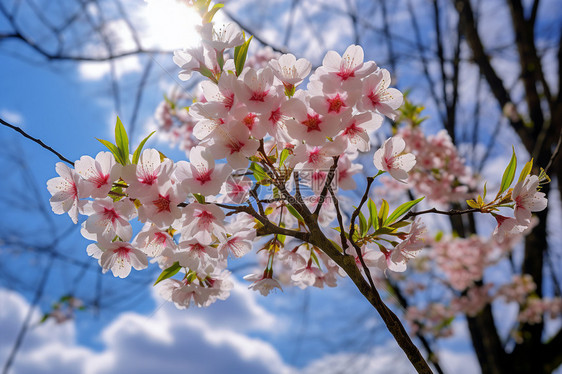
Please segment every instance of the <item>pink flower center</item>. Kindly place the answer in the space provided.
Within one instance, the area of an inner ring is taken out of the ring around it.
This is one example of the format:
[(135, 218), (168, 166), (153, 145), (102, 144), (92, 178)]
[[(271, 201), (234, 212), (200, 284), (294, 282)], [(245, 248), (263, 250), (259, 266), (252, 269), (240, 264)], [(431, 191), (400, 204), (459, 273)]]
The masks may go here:
[(103, 186), (107, 184), (109, 178), (109, 174), (99, 174), (90, 179), (90, 182), (96, 184), (97, 188), (101, 188)]
[(199, 220), (198, 225), (205, 230), (207, 230), (212, 222), (214, 222), (215, 218), (212, 213), (209, 212), (205, 210), (202, 210), (201, 212), (195, 215)]
[(320, 131), (320, 126), (319, 126), (322, 122), (320, 119), (318, 114), (316, 114), (312, 116), (309, 114), (307, 114), (307, 119), (301, 122), (301, 123), (307, 127), (307, 132), (316, 131)]
[(145, 168), (141, 166), (137, 169), (139, 174), (138, 179), (140, 183), (148, 185), (152, 185), (157, 181), (158, 177), (159, 167), (158, 167), (154, 170), (150, 171), (145, 169)]
[(260, 92), (256, 91), (252, 93), (252, 95), (249, 100), (251, 101), (255, 101), (264, 102), (269, 90), (265, 90), (267, 91), (262, 91)]
[(132, 249), (128, 247), (124, 246), (120, 247), (119, 247), (113, 250), (113, 252), (117, 254), (118, 257), (123, 258), (127, 260), (129, 259), (129, 253), (130, 253)]
[(308, 162), (312, 164), (314, 164), (318, 162), (320, 157), (320, 153), (319, 155), (320, 150), (318, 147), (314, 147), (312, 151), (309, 153)]
[(380, 99), (378, 95), (373, 91), (367, 96), (371, 102), (374, 108), (380, 105)]
[(344, 101), (341, 98), (339, 94), (337, 94), (336, 97), (327, 100), (329, 106), (328, 108), (328, 112), (330, 113), (334, 112), (335, 113), (340, 113), (341, 109), (346, 106)]
[(229, 150), (230, 148), (230, 154), (232, 154), (240, 152), (244, 145), (243, 143), (238, 140), (231, 140), (231, 141), (228, 145)]
[(355, 77), (354, 70), (352, 70), (348, 68), (343, 68), (336, 74), (342, 79), (340, 80), (344, 81), (352, 77)]
[(169, 195), (164, 196), (160, 194), (159, 193), (159, 198), (151, 202), (156, 206), (157, 210), (157, 214), (158, 213), (165, 211), (171, 212), (170, 208), (170, 204)]
[(269, 121), (275, 124), (276, 123), (281, 119), (281, 112), (280, 107), (271, 112), (271, 114), (269, 118)]
[(210, 181), (211, 181), (212, 170), (205, 170), (203, 171), (198, 173), (198, 174), (195, 179), (202, 185)]
[(104, 210), (102, 214), (105, 218), (110, 220), (113, 223), (119, 216), (112, 207), (112, 209), (105, 208), (104, 206)]
[(355, 122), (354, 120), (344, 131), (342, 135), (350, 137), (354, 137), (363, 132), (363, 129), (357, 126)]
[(233, 93), (228, 96), (225, 96), (225, 97), (223, 102), (226, 109), (229, 110), (232, 108), (234, 101), (234, 95)]
[(256, 114), (252, 113), (248, 113), (248, 114), (245, 118), (244, 116), (243, 122), (250, 131), (251, 131), (255, 123), (256, 118)]

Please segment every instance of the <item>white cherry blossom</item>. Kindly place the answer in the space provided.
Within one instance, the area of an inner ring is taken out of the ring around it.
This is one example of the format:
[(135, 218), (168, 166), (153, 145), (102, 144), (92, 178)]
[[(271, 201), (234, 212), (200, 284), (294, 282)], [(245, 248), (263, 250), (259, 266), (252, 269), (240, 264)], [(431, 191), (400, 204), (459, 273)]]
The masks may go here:
[(401, 182), (405, 182), (408, 177), (408, 173), (414, 166), (416, 162), (416, 159), (414, 155), (410, 153), (402, 154), (405, 148), (405, 143), (403, 139), (395, 136), (386, 140), (382, 147), (375, 152), (373, 160), (375, 166), (382, 171), (388, 171), (392, 177)]

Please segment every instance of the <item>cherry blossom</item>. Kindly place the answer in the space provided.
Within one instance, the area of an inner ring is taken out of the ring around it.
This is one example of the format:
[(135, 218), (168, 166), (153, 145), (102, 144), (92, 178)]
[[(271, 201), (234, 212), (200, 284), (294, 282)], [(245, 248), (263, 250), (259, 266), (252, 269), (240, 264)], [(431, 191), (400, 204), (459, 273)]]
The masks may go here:
[(160, 153), (155, 149), (146, 149), (142, 152), (137, 164), (132, 164), (124, 166), (120, 177), (128, 184), (127, 191), (131, 195), (140, 198), (147, 196), (152, 196), (158, 192), (158, 187), (168, 182), (173, 169), (172, 170), (173, 162), (169, 159), (161, 160)]
[[(101, 198), (105, 197), (112, 187), (112, 182), (116, 179), (115, 175), (118, 175), (120, 170), (120, 165), (116, 166), (115, 157), (109, 152), (101, 152), (97, 154), (95, 159), (87, 155), (83, 156), (75, 162), (75, 170), (83, 179), (81, 188), (85, 190), (85, 195), (89, 195), (95, 198)], [(113, 168), (117, 169), (112, 173)]]
[(78, 218), (78, 214), (86, 202), (84, 201), (79, 201), (79, 197), (84, 197), (78, 187), (81, 182), (80, 175), (63, 163), (60, 162), (56, 164), (56, 171), (61, 176), (50, 179), (47, 183), (47, 187), (52, 196), (50, 199), (50, 204), (54, 213), (59, 214), (68, 213), (73, 222), (77, 224)]
[(376, 110), (394, 121), (397, 117), (397, 113), (396, 109), (403, 103), (403, 96), (401, 92), (394, 88), (388, 88), (391, 82), (390, 73), (385, 69), (380, 69), (366, 77), (363, 83), (363, 93), (361, 101), (358, 104), (358, 109), (362, 111), (372, 110)]
[(410, 153), (402, 154), (405, 147), (405, 143), (403, 139), (399, 137), (393, 137), (386, 140), (382, 147), (375, 152), (373, 160), (374, 163), (377, 168), (382, 171), (388, 171), (392, 177), (401, 182), (405, 182), (408, 177), (408, 173), (414, 166), (416, 162), (416, 159), (414, 155)]
[(216, 165), (208, 150), (201, 146), (193, 147), (190, 153), (190, 162), (179, 161), (176, 165), (175, 175), (184, 190), (191, 193), (198, 193), (206, 196), (219, 194), (222, 185), (230, 173), (231, 169), (227, 164), (220, 164)]
[(148, 263), (146, 255), (138, 249), (133, 247), (129, 242), (116, 241), (114, 242), (100, 242), (92, 244), (88, 247), (89, 254), (95, 258), (99, 259), (99, 263), (102, 268), (103, 273), (105, 273), (109, 270), (111, 270), (114, 276), (117, 277), (124, 278), (128, 276), (132, 267), (137, 270), (141, 270), (147, 267)]
[(132, 245), (136, 248), (138, 248), (151, 257), (157, 257), (167, 248), (175, 249), (177, 245), (168, 231), (165, 231), (159, 228), (155, 225), (147, 221), (141, 231), (136, 236), (132, 242)]
[(270, 277), (264, 277), (263, 275), (252, 274), (244, 276), (245, 280), (254, 282), (247, 288), (258, 291), (264, 296), (267, 296), (270, 292), (276, 288), (282, 290), (280, 283), (276, 280)]
[(224, 224), (225, 213), (216, 205), (210, 204), (191, 203), (185, 208), (184, 213), (185, 219), (183, 220), (185, 224), (181, 229), (182, 240), (190, 240), (194, 238), (200, 242), (201, 244), (208, 245), (213, 241), (213, 237), (224, 238), (226, 234)]
[(273, 59), (269, 61), (269, 65), (272, 69), (275, 76), (287, 86), (295, 86), (302, 82), (307, 77), (310, 72), (312, 65), (310, 62), (303, 58), (297, 60), (294, 55), (289, 53), (281, 56), (277, 59)]
[(220, 54), (225, 48), (232, 48), (244, 43), (244, 36), (235, 23), (229, 23), (217, 26), (212, 22), (202, 25), (200, 32), (202, 40), (202, 42), (214, 49)]
[(132, 227), (129, 221), (137, 214), (133, 203), (127, 199), (115, 202), (109, 197), (104, 199), (97, 199), (89, 204), (92, 206), (86, 209), (91, 210), (91, 214), (84, 224), (82, 231), (83, 236), (92, 240), (99, 240), (98, 236), (106, 240), (111, 241), (116, 235), (123, 241), (127, 241), (131, 239), (132, 235)]
[(543, 211), (547, 205), (547, 200), (544, 193), (538, 191), (539, 185), (539, 178), (534, 175), (529, 175), (523, 180), (518, 182), (515, 186), (511, 195), (512, 199), (515, 203), (514, 214), (518, 223), (524, 225), (529, 225), (531, 220), (531, 212)]

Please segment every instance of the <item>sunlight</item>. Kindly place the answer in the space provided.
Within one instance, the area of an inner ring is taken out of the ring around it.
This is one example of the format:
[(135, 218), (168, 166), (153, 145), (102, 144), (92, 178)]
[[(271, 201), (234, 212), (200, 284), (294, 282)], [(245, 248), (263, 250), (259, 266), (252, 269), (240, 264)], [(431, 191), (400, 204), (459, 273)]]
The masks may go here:
[(185, 5), (183, 1), (179, 0), (146, 0), (145, 14), (148, 28), (148, 38), (149, 42), (152, 46), (170, 50), (195, 46), (199, 43), (200, 37), (196, 30), (196, 26), (201, 24), (201, 18), (195, 10)]

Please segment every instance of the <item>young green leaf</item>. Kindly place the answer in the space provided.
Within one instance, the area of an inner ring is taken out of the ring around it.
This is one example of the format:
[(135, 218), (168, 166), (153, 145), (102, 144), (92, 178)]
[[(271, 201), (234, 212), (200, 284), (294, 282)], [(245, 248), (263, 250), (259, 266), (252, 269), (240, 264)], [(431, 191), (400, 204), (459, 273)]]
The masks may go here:
[(224, 4), (220, 3), (218, 3), (214, 5), (213, 8), (206, 12), (202, 20), (203, 21), (202, 24), (209, 23), (211, 22), (217, 11), (224, 7)]
[(398, 218), (405, 214), (414, 206), (424, 199), (426, 197), (421, 197), (421, 198), (401, 204), (388, 218), (386, 222), (387, 225), (394, 223)]
[(132, 164), (137, 164), (140, 157), (141, 152), (146, 142), (156, 131), (153, 131), (153, 132), (143, 139), (135, 150), (133, 154)]
[(289, 155), (289, 150), (285, 148), (286, 149), (283, 149), (280, 155), (279, 162), (279, 167), (282, 167), (285, 161)]
[(530, 160), (530, 161), (526, 163), (520, 174), (518, 181), (519, 182), (523, 181), (526, 177), (528, 175), (529, 175), (532, 169), (533, 163), (533, 159)]
[(198, 203), (203, 204), (205, 203), (205, 197), (203, 195), (196, 193), (193, 194), (193, 195), (197, 201)]
[(125, 161), (123, 160), (119, 149), (109, 141), (97, 138), (96, 139), (108, 148), (114, 156), (117, 162), (123, 165), (125, 165)]
[(162, 281), (171, 277), (178, 273), (181, 268), (179, 264), (179, 262), (175, 262), (174, 264), (166, 269), (164, 269), (154, 284), (155, 285)]
[(258, 163), (253, 162), (250, 166), (249, 170), (250, 169), (253, 173), (254, 177), (255, 178), (257, 182), (263, 182), (263, 181), (268, 179), (267, 173), (265, 171)]
[(370, 215), (369, 220), (370, 221), (369, 226), (374, 228), (375, 230), (378, 229), (377, 210), (377, 209), (376, 205), (372, 199), (369, 199), (368, 203), (367, 203)]
[(118, 116), (115, 128), (115, 138), (116, 144), (121, 154), (123, 160), (124, 160), (125, 164), (129, 164), (129, 143), (127, 134), (125, 129), (119, 117)]
[(512, 156), (508, 165), (502, 177), (502, 179), (499, 192), (498, 191), (498, 196), (508, 189), (512, 182), (513, 181), (516, 169), (516, 165), (517, 161), (516, 156), (514, 150), (513, 151)]
[(242, 44), (242, 45), (235, 47), (234, 56), (235, 68), (236, 72), (236, 76), (240, 75), (244, 67), (247, 54), (249, 45), (253, 37), (254, 36), (249, 36), (251, 37)]
[(368, 225), (365, 217), (362, 212), (359, 212), (360, 233), (360, 237), (364, 237), (368, 230)]
[(290, 214), (294, 216), (300, 222), (304, 222), (304, 221), (301, 215), (296, 211), (294, 207), (290, 205), (286, 205), (286, 207)]
[(388, 214), (389, 210), (389, 206), (387, 201), (383, 199), (382, 202), (380, 209), (378, 213), (378, 218), (379, 224), (378, 226), (382, 228), (384, 225), (386, 221)]

